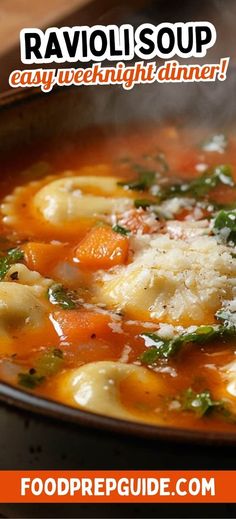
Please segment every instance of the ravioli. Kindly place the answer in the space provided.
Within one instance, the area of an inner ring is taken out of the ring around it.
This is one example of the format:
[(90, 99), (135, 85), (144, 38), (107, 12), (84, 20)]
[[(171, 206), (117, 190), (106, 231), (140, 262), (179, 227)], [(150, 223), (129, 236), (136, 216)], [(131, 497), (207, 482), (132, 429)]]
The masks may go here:
[(43, 278), (39, 273), (29, 270), (25, 265), (18, 263), (11, 266), (4, 278), (0, 283), (0, 336), (4, 339), (1, 345), (1, 353), (8, 350), (8, 343), (14, 331), (20, 331), (31, 328), (36, 328), (40, 329), (47, 317), (48, 309), (48, 305), (45, 297), (48, 287), (52, 284), (52, 280)]
[(0, 282), (0, 334), (11, 333), (15, 329), (24, 326), (41, 326), (43, 318), (46, 314), (46, 309), (42, 302), (36, 297), (34, 288), (32, 287), (11, 282)]
[[(32, 201), (32, 217), (35, 211), (37, 216), (40, 217), (46, 222), (57, 225), (73, 221), (79, 218), (91, 217), (99, 215), (109, 215), (113, 213), (120, 213), (132, 207), (132, 201), (129, 195), (124, 196), (124, 191), (117, 186), (119, 179), (111, 176), (102, 176), (101, 172), (107, 173), (108, 168), (105, 166), (99, 166), (92, 168), (83, 168), (76, 176), (72, 174), (52, 180), (53, 177), (49, 177), (49, 181), (41, 187), (40, 182), (34, 182), (29, 184), (29, 188), (33, 187), (35, 191)], [(6, 223), (11, 223), (17, 209), (17, 199), (23, 195), (27, 196), (27, 186), (17, 188), (12, 195), (7, 196), (2, 206), (2, 211), (6, 218)]]
[[(151, 319), (185, 325), (193, 324), (214, 323), (214, 313), (220, 308), (222, 298), (227, 299), (231, 298), (236, 279), (236, 261), (226, 246), (218, 244), (214, 236), (204, 235), (205, 227), (196, 229), (195, 225), (191, 226), (188, 222), (187, 226), (172, 222), (169, 233), (141, 239), (139, 238), (133, 239), (133, 246), (134, 254), (132, 262), (126, 267), (116, 267), (112, 272), (99, 275), (100, 285), (96, 290), (95, 300), (99, 300), (106, 304), (128, 312), (133, 315), (143, 315)], [(176, 228), (176, 240), (169, 235)]]
[[(47, 221), (56, 225), (68, 222), (84, 217), (91, 217), (101, 215), (105, 215), (118, 212), (122, 212), (131, 206), (131, 200), (124, 198), (113, 198), (112, 195), (117, 187), (117, 179), (104, 177), (82, 177), (73, 177), (57, 180), (43, 187), (34, 197), (34, 206), (42, 217)], [(87, 193), (83, 193), (83, 189), (89, 189), (90, 185), (94, 188), (98, 188), (101, 194), (95, 195)]]
[(82, 409), (105, 415), (123, 419), (129, 419), (138, 420), (138, 412), (131, 412), (122, 402), (120, 387), (125, 381), (128, 385), (138, 384), (143, 392), (156, 395), (161, 389), (163, 385), (154, 374), (147, 369), (139, 366), (124, 364), (120, 362), (101, 361), (87, 364), (75, 370), (70, 370), (66, 373), (59, 376), (56, 382), (58, 389), (58, 398), (68, 404), (79, 407)]
[(39, 296), (45, 294), (48, 288), (53, 282), (51, 279), (42, 277), (38, 272), (29, 269), (24, 265), (20, 263), (16, 263), (10, 267), (4, 278), (4, 281), (14, 281), (14, 285), (18, 284), (30, 286), (34, 294)]

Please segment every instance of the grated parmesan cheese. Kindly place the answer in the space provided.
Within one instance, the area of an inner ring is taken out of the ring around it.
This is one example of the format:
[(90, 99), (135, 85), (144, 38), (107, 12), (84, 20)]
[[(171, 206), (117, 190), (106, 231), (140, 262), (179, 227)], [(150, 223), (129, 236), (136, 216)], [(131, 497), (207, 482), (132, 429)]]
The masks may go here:
[(126, 311), (133, 316), (140, 312), (154, 320), (163, 321), (167, 323), (187, 326), (214, 322), (214, 314), (222, 305), (222, 301), (232, 299), (234, 286), (236, 281), (236, 260), (232, 256), (227, 246), (217, 243), (215, 236), (209, 236), (209, 226), (207, 222), (177, 222), (173, 221), (168, 224), (168, 233), (150, 236), (146, 236), (139, 240), (138, 236), (132, 239), (133, 261), (127, 266), (119, 266), (105, 274), (101, 272), (99, 278), (100, 284), (96, 294), (97, 299), (108, 305), (119, 308)]
[(163, 201), (158, 207), (158, 213), (164, 217), (165, 218), (172, 218), (182, 210), (180, 209), (187, 209), (191, 210), (196, 203), (195, 199), (184, 197), (173, 197), (173, 198)]
[(119, 362), (124, 363), (128, 363), (129, 359), (129, 355), (132, 350), (132, 348), (128, 345), (126, 344), (123, 349), (121, 355), (119, 359)]
[(115, 320), (111, 321), (108, 325), (108, 326), (113, 332), (114, 333), (123, 334), (122, 323), (121, 319), (120, 321), (117, 320), (113, 321)]

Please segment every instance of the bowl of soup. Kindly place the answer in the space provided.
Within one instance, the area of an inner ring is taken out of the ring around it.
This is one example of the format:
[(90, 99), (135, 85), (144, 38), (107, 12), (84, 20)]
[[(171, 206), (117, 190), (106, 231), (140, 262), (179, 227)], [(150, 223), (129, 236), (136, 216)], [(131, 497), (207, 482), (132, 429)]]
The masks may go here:
[[(47, 95), (22, 93), (2, 101), (2, 155), (1, 198), (0, 317), (1, 348), (0, 375), (2, 383), (26, 398), (57, 405), (79, 417), (80, 413), (127, 423), (128, 427), (162, 431), (167, 428), (176, 433), (235, 436), (236, 363), (235, 358), (235, 279), (236, 271), (235, 248), (236, 233), (235, 186), (235, 134), (232, 128), (203, 123), (200, 114), (197, 124), (187, 119), (182, 106), (182, 118), (169, 116), (177, 91), (167, 111), (164, 104), (148, 117), (146, 108), (132, 113), (137, 93), (119, 95), (115, 88), (110, 94), (115, 111), (112, 117), (104, 107), (107, 92), (101, 88), (99, 95), (80, 93), (74, 88)], [(127, 115), (127, 97), (133, 100)]]

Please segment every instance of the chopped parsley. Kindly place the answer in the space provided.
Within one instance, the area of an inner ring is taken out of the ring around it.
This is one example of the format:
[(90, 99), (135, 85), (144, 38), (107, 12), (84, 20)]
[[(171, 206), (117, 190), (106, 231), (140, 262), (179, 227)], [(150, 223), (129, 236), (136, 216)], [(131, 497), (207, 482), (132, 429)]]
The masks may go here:
[(194, 413), (198, 418), (206, 417), (214, 413), (216, 417), (232, 423), (236, 423), (236, 417), (233, 412), (229, 409), (228, 403), (223, 400), (215, 400), (208, 389), (204, 389), (203, 391), (194, 391), (191, 386), (188, 389), (184, 390), (181, 394), (176, 396), (171, 400), (179, 404), (176, 408), (179, 411), (185, 411)]
[(67, 290), (60, 284), (53, 284), (48, 290), (48, 298), (51, 304), (58, 305), (62, 308), (70, 310), (76, 308), (76, 302), (74, 301), (72, 293)]
[(214, 219), (213, 224), (213, 231), (217, 238), (224, 243), (232, 243), (232, 245), (236, 245), (236, 210), (221, 210)]
[(220, 338), (223, 339), (228, 339), (232, 337), (236, 334), (236, 326), (231, 323), (208, 326), (203, 325), (196, 328), (196, 330), (191, 332), (185, 331), (181, 334), (171, 339), (162, 338), (156, 333), (144, 333), (140, 334), (140, 337), (144, 338), (147, 348), (145, 352), (141, 354), (139, 359), (144, 364), (151, 365), (156, 363), (160, 359), (167, 359), (175, 355), (185, 345), (192, 343), (201, 344), (201, 345), (211, 341), (211, 340)]
[(58, 372), (62, 366), (64, 361), (63, 360), (63, 351), (57, 348), (45, 352), (38, 360), (36, 364), (36, 371), (45, 377), (48, 376), (52, 375)]
[(139, 359), (143, 364), (150, 365), (150, 366), (156, 363), (157, 361), (161, 356), (162, 351), (155, 346), (150, 346), (152, 347), (148, 347), (147, 350), (142, 353), (139, 357)]
[(12, 265), (24, 259), (24, 254), (22, 250), (18, 248), (13, 248), (8, 250), (6, 255), (1, 257), (0, 258), (0, 280), (4, 278), (11, 266)]
[(61, 368), (64, 362), (63, 357), (63, 351), (57, 348), (54, 348), (43, 353), (38, 359), (35, 365), (35, 368), (31, 368), (28, 372), (24, 373), (23, 372), (18, 374), (18, 384), (28, 389), (34, 389), (45, 381), (47, 377), (56, 374)]
[(11, 261), (11, 263), (14, 263), (18, 261), (23, 260), (24, 256), (24, 252), (21, 249), (17, 248), (11, 248), (13, 249), (9, 249), (7, 255), (9, 261)]
[(129, 229), (127, 229), (120, 225), (119, 224), (115, 224), (114, 226), (113, 224), (112, 230), (116, 232), (117, 233), (124, 235), (128, 235), (130, 233)]
[(147, 190), (155, 183), (156, 179), (156, 173), (153, 171), (142, 168), (141, 166), (136, 165), (135, 164), (134, 169), (136, 169), (138, 173), (138, 177), (137, 179), (118, 182), (118, 185), (130, 190), (144, 191)]
[[(199, 177), (189, 181), (179, 181), (178, 183), (170, 185), (166, 187), (162, 187), (156, 183), (157, 177), (157, 173), (153, 171), (144, 169), (140, 166), (136, 166), (138, 173), (138, 178), (130, 181), (129, 180), (120, 182), (117, 184), (127, 189), (145, 191), (155, 184), (159, 187), (159, 192), (157, 196), (158, 200), (164, 200), (178, 196), (189, 196), (198, 199), (207, 195), (211, 189), (215, 188), (219, 183), (232, 187), (236, 187), (233, 179), (231, 165), (223, 164), (210, 168), (209, 170)], [(135, 207), (146, 207), (150, 205), (149, 201), (136, 200)]]
[(150, 200), (146, 199), (137, 199), (134, 201), (134, 205), (136, 209), (140, 208), (147, 209), (145, 208), (149, 207), (155, 203)]
[(158, 359), (167, 359), (171, 357), (176, 354), (178, 350), (181, 345), (180, 337), (170, 340), (161, 338), (158, 334), (154, 333), (144, 333), (140, 335), (143, 339), (144, 337), (145, 342), (148, 347), (146, 351), (142, 355), (141, 353), (140, 359), (142, 363), (150, 365), (155, 363)]
[(222, 164), (214, 167), (210, 169), (205, 173), (199, 177), (191, 181), (174, 184), (162, 190), (161, 194), (161, 198), (164, 199), (170, 198), (176, 196), (190, 196), (196, 198), (200, 198), (208, 194), (209, 191), (214, 188), (221, 183), (231, 187), (236, 187), (232, 175), (232, 171), (230, 166)]
[(188, 388), (182, 395), (181, 399), (182, 409), (186, 411), (192, 411), (196, 413), (200, 417), (201, 417), (213, 411), (220, 411), (224, 407), (224, 403), (221, 401), (217, 401), (213, 399), (209, 390), (205, 390), (201, 392), (197, 393), (191, 388)]
[(34, 389), (39, 385), (43, 383), (45, 379), (45, 376), (40, 375), (35, 372), (33, 371), (35, 370), (29, 370), (28, 372), (24, 373), (19, 373), (18, 376), (18, 384), (28, 389)]

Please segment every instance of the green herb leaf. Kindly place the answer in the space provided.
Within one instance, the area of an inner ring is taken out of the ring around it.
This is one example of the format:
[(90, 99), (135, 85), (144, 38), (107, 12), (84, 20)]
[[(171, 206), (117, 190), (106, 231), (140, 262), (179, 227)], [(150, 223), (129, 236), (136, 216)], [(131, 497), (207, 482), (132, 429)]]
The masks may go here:
[(44, 353), (43, 354), (38, 360), (36, 364), (36, 372), (42, 376), (46, 377), (54, 374), (58, 372), (61, 368), (63, 364), (63, 351), (59, 349), (55, 348)]
[(26, 388), (30, 389), (34, 389), (39, 385), (43, 383), (45, 379), (45, 377), (41, 375), (38, 375), (37, 372), (33, 373), (30, 372), (31, 370), (29, 372), (25, 373), (19, 373), (18, 376), (18, 384)]
[(222, 209), (215, 218), (213, 224), (213, 231), (220, 241), (224, 243), (228, 243), (232, 242), (234, 246), (236, 243), (236, 210), (232, 210), (228, 211)]
[[(161, 200), (163, 200), (177, 196), (190, 196), (196, 198), (200, 198), (208, 194), (209, 191), (221, 183), (235, 188), (235, 184), (232, 175), (232, 170), (230, 166), (226, 164), (222, 164), (209, 169), (206, 173), (197, 178), (187, 182), (183, 181), (163, 188), (159, 185), (160, 192), (157, 197)], [(139, 174), (138, 178), (130, 181), (122, 181), (117, 184), (126, 188), (126, 189), (139, 190), (144, 191), (149, 189), (152, 185), (156, 183), (157, 175), (155, 171), (146, 170), (140, 166), (136, 165), (135, 168)]]
[(162, 190), (161, 197), (163, 199), (165, 199), (176, 196), (191, 196), (196, 198), (200, 198), (208, 194), (209, 191), (214, 188), (221, 183), (228, 186), (233, 187), (235, 186), (234, 180), (233, 180), (231, 167), (228, 165), (219, 165), (212, 168), (205, 173), (201, 176), (191, 181), (172, 185)]
[(4, 278), (11, 266), (11, 265), (24, 259), (24, 255), (23, 251), (18, 248), (11, 248), (13, 249), (9, 249), (6, 255), (2, 257), (0, 257), (0, 280)]
[(129, 229), (127, 229), (123, 227), (118, 224), (114, 224), (116, 225), (113, 225), (112, 230), (120, 234), (124, 235), (128, 235), (130, 233)]
[(207, 390), (197, 393), (192, 390), (192, 388), (188, 388), (182, 395), (182, 410), (192, 411), (196, 413), (200, 418), (214, 409), (218, 406), (222, 406), (222, 402), (216, 401), (213, 400), (211, 395), (209, 391)]
[(141, 208), (145, 209), (150, 206), (156, 204), (150, 200), (146, 199), (137, 199), (134, 201), (134, 205), (136, 209)]
[(45, 381), (47, 377), (56, 374), (61, 368), (63, 364), (63, 351), (57, 348), (54, 348), (43, 353), (38, 359), (35, 365), (35, 368), (31, 368), (27, 373), (18, 373), (18, 384), (28, 389), (34, 389)]
[(153, 364), (160, 359), (167, 359), (177, 354), (182, 347), (190, 343), (203, 344), (207, 343), (215, 339), (229, 339), (235, 335), (236, 335), (236, 326), (227, 324), (225, 325), (212, 325), (207, 326), (203, 325), (196, 328), (196, 330), (190, 333), (187, 330), (180, 335), (177, 336), (172, 339), (164, 339), (156, 333), (144, 333), (140, 334), (140, 337), (144, 338), (147, 348), (147, 349), (140, 357), (141, 362), (145, 364)]
[(8, 261), (8, 258), (6, 257), (2, 258), (0, 258), (0, 279), (3, 279), (7, 273), (11, 265)]
[(10, 262), (14, 263), (24, 259), (24, 253), (21, 249), (17, 248), (11, 248), (13, 249), (9, 249), (8, 252), (7, 256)]
[(127, 181), (118, 182), (118, 185), (123, 187), (127, 189), (134, 190), (143, 191), (147, 190), (155, 183), (156, 179), (156, 175), (155, 171), (147, 170), (137, 165), (133, 166), (138, 172), (138, 178), (133, 180)]
[(148, 347), (146, 351), (145, 351), (139, 356), (139, 360), (144, 364), (148, 365), (152, 365), (156, 363), (160, 357), (161, 355), (160, 349), (155, 346), (150, 346), (152, 347)]
[(190, 343), (188, 342), (195, 343), (204, 344), (215, 338), (218, 333), (219, 330), (218, 330), (217, 326), (205, 325), (200, 325), (194, 332), (188, 333), (183, 333), (181, 337), (182, 342), (185, 343)]
[(48, 290), (48, 298), (51, 304), (59, 305), (61, 308), (70, 310), (76, 308), (76, 304), (74, 300), (73, 299), (72, 294), (63, 287), (63, 285), (59, 284), (53, 284)]
[(175, 354), (181, 345), (180, 337), (170, 340), (161, 338), (158, 334), (154, 333), (144, 333), (139, 336), (144, 338), (145, 342), (148, 347), (146, 351), (140, 356), (140, 360), (145, 364), (151, 364), (155, 363), (158, 359), (162, 359), (169, 358)]
[(235, 414), (231, 411), (227, 403), (223, 400), (214, 400), (209, 390), (205, 390), (200, 392), (196, 392), (191, 388), (186, 389), (179, 397), (175, 398), (181, 405), (180, 409), (183, 410), (193, 412), (200, 418), (208, 415), (214, 413), (218, 418), (222, 419), (231, 423), (236, 423), (236, 418)]

